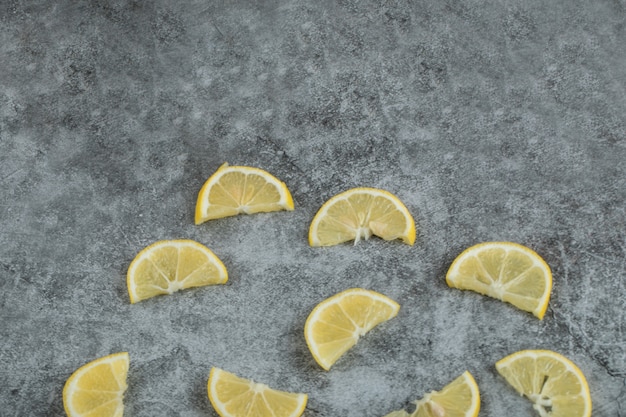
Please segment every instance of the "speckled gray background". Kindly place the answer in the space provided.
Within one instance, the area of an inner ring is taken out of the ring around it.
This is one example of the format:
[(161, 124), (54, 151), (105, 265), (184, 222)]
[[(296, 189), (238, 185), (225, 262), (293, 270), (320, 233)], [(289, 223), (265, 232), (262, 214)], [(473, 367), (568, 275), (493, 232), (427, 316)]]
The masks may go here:
[[(371, 1), (36, 1), (2, 0), (0, 6), (0, 416), (61, 416), (63, 382), (77, 367), (100, 356), (124, 350), (132, 355), (125, 416), (216, 416), (206, 396), (206, 380), (213, 365), (280, 389), (309, 393), (306, 417), (379, 417), (443, 386), (466, 369), (474, 375), (482, 392), (482, 416), (531, 416), (535, 411), (496, 374), (494, 361), (522, 348), (545, 348), (560, 351), (579, 365), (589, 380), (595, 416), (626, 417), (625, 277), (626, 273), (626, 4), (623, 0), (483, 1), (471, 0)], [(488, 240), (511, 240), (531, 247), (546, 259), (555, 274), (552, 299), (544, 321), (497, 301), (446, 287), (444, 275), (453, 258), (469, 245)], [(323, 249), (308, 247), (306, 237), (310, 219), (327, 198), (356, 185), (388, 189), (404, 201), (420, 226), (415, 247), (378, 240)], [(228, 285), (194, 290), (130, 305), (125, 285), (126, 268), (137, 252), (157, 239), (190, 238), (206, 244), (226, 263), (231, 277)], [(303, 324), (314, 304), (339, 291), (355, 286), (378, 290), (402, 304), (398, 317), (373, 330), (328, 373), (316, 366), (303, 341)], [(224, 219), (193, 226), (195, 198), (204, 181), (224, 162), (262, 167), (286, 182), (295, 197), (296, 211)]]

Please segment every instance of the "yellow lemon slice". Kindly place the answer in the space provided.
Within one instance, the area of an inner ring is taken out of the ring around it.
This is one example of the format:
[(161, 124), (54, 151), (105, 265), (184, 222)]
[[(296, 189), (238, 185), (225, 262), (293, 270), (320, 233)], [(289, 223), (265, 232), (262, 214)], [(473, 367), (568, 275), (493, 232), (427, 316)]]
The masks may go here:
[(478, 387), (472, 375), (467, 371), (439, 391), (433, 391), (425, 395), (422, 399), (415, 402), (416, 408), (414, 412), (410, 414), (404, 410), (394, 411), (384, 417), (476, 417), (480, 409), (480, 395)]
[(343, 291), (319, 303), (312, 311), (306, 320), (304, 332), (307, 345), (317, 363), (323, 368), (327, 370), (347, 351), (358, 342), (359, 338), (379, 324), (396, 316), (399, 310), (400, 306), (397, 302), (383, 295), (373, 291), (357, 288)]
[(66, 382), (63, 391), (63, 401), (66, 414), (70, 417), (122, 417), (124, 408), (123, 395), (127, 388), (126, 382), (129, 365), (129, 356), (127, 352), (122, 352), (109, 355), (95, 360), (82, 366), (71, 375)]
[(446, 275), (446, 282), (451, 287), (466, 290), (471, 290), (509, 303), (542, 319), (548, 306), (552, 285), (552, 276), (549, 266), (536, 252), (524, 246), (509, 242), (488, 242), (475, 245), (465, 250), (453, 261)]
[(238, 215), (242, 213), (249, 214), (294, 209), (293, 199), (286, 185), (268, 172), (257, 168), (242, 166), (230, 166), (225, 162), (203, 185), (198, 195), (195, 213), (195, 224), (200, 224), (209, 220)]
[(209, 378), (207, 388), (210, 401), (217, 413), (222, 417), (297, 417), (303, 414), (308, 398), (307, 394), (285, 392), (272, 389), (266, 385), (242, 378), (218, 368), (212, 368)]
[(496, 363), (496, 369), (519, 394), (524, 396), (534, 403), (533, 407), (541, 417), (591, 417), (592, 405), (588, 384), (585, 377), (579, 368), (567, 358), (555, 352), (547, 350), (524, 350), (512, 354), (502, 359)]
[(384, 190), (362, 187), (348, 190), (334, 196), (324, 203), (312, 220), (309, 231), (309, 245), (314, 246), (330, 246), (354, 240), (355, 244), (363, 239), (368, 240), (373, 234), (385, 240), (401, 239), (406, 244), (413, 245), (416, 237), (415, 223), (410, 213), (403, 203), (394, 195)]
[(155, 243), (145, 248), (134, 258), (129, 267), (127, 275), (127, 285), (131, 303), (135, 303), (139, 301), (159, 295), (172, 293), (182, 289), (225, 283), (229, 279), (226, 268), (219, 258), (205, 246), (192, 240), (163, 240)]

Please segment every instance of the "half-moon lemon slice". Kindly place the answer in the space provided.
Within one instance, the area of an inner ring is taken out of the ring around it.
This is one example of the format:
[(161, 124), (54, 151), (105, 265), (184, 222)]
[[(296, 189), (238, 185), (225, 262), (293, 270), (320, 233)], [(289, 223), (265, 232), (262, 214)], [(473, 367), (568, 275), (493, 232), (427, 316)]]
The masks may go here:
[(353, 240), (355, 244), (362, 240), (368, 240), (373, 234), (385, 240), (393, 240), (398, 239), (409, 245), (413, 245), (416, 237), (416, 231), (414, 219), (402, 201), (388, 191), (372, 188), (361, 187), (351, 189), (336, 195), (324, 203), (312, 220), (309, 231), (309, 245), (314, 246), (330, 246)]
[(218, 368), (212, 368), (208, 382), (208, 396), (213, 407), (221, 417), (299, 417), (304, 411), (308, 398), (307, 394), (285, 392), (272, 389), (266, 385), (242, 378)]
[(243, 166), (230, 166), (225, 162), (203, 185), (198, 195), (195, 213), (195, 224), (200, 224), (209, 220), (238, 215), (243, 213), (248, 214), (294, 209), (293, 199), (286, 185), (268, 172), (258, 168)]
[(364, 335), (377, 325), (396, 316), (399, 310), (400, 306), (397, 302), (377, 292), (359, 288), (354, 288), (339, 293), (319, 303), (311, 312), (305, 324), (305, 336), (306, 342), (316, 362), (323, 368), (327, 370), (347, 351), (358, 342), (359, 338)]
[(548, 306), (552, 285), (552, 276), (549, 266), (536, 252), (520, 244), (509, 242), (487, 242), (475, 245), (465, 250), (453, 261), (446, 275), (446, 282), (451, 287), (466, 290), (471, 290), (509, 303), (542, 319)]
[(145, 248), (134, 258), (129, 267), (127, 275), (127, 285), (131, 303), (135, 303), (158, 295), (169, 294), (182, 289), (226, 283), (228, 279), (227, 270), (223, 263), (210, 249), (194, 240), (167, 240), (159, 241)]
[(84, 365), (75, 371), (66, 381), (63, 391), (63, 401), (66, 414), (70, 417), (122, 417), (124, 408), (123, 396), (127, 388), (126, 380), (129, 367), (129, 354), (125, 352), (120, 352), (97, 359)]
[(533, 407), (541, 417), (591, 417), (592, 402), (586, 378), (580, 369), (571, 361), (559, 353), (547, 350), (524, 350), (512, 354), (502, 359), (496, 363), (496, 369), (519, 394), (524, 396), (534, 403)]

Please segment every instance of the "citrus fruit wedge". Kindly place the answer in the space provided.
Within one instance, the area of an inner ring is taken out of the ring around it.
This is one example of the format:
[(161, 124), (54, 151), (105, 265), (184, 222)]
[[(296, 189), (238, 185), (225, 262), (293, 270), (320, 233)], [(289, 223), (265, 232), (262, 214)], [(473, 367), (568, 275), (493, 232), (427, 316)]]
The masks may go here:
[(480, 395), (478, 387), (472, 375), (466, 371), (439, 391), (433, 391), (425, 395), (421, 400), (415, 401), (416, 408), (414, 412), (410, 414), (404, 410), (394, 411), (384, 417), (476, 417), (480, 409)]
[(394, 195), (387, 191), (373, 188), (360, 187), (351, 189), (334, 196), (324, 203), (313, 218), (309, 231), (309, 244), (314, 247), (335, 245), (353, 240), (355, 245), (361, 240), (368, 240), (373, 234), (385, 240), (392, 240), (399, 239), (409, 245), (413, 245), (416, 237), (415, 221), (405, 205)]
[(217, 219), (237, 215), (242, 213), (247, 214), (285, 210), (293, 211), (294, 205), (292, 197), (286, 185), (268, 172), (258, 168), (242, 166), (230, 166), (225, 162), (218, 169), (203, 185), (198, 195), (195, 213), (195, 224), (197, 225), (212, 219)]
[(218, 414), (222, 417), (299, 417), (304, 411), (308, 398), (307, 394), (285, 392), (272, 389), (264, 384), (241, 378), (233, 374), (214, 367), (210, 373), (207, 387), (209, 400)]
[(396, 316), (399, 310), (400, 306), (397, 302), (379, 293), (359, 288), (352, 288), (339, 293), (319, 303), (312, 311), (306, 320), (304, 332), (306, 342), (315, 360), (323, 369), (328, 370), (347, 351), (358, 342), (359, 338), (379, 324)]
[(131, 303), (135, 303), (158, 295), (169, 294), (182, 289), (225, 283), (229, 279), (226, 268), (219, 258), (205, 246), (192, 240), (163, 240), (150, 245), (139, 252), (130, 264), (127, 275), (127, 285)]
[(496, 363), (496, 369), (519, 394), (524, 396), (534, 403), (533, 407), (541, 417), (591, 417), (592, 405), (588, 384), (585, 377), (579, 368), (567, 358), (558, 353), (547, 350), (524, 350), (512, 354), (502, 359)]
[(124, 408), (123, 395), (127, 388), (126, 380), (129, 366), (129, 354), (125, 352), (120, 352), (97, 359), (82, 366), (71, 375), (66, 382), (63, 391), (63, 401), (66, 414), (70, 417), (122, 417)]
[(536, 252), (524, 246), (510, 242), (487, 242), (471, 246), (460, 254), (452, 263), (446, 275), (446, 282), (451, 287), (466, 290), (471, 290), (509, 303), (542, 319), (548, 306), (552, 285), (552, 276), (549, 266)]

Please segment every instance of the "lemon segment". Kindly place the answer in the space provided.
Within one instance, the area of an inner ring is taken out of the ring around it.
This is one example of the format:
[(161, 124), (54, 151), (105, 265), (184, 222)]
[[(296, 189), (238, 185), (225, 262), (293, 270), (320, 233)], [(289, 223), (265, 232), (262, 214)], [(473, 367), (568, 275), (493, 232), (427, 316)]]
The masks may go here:
[(220, 259), (209, 249), (203, 245), (192, 240), (163, 240), (155, 243), (145, 248), (134, 258), (129, 267), (127, 275), (127, 285), (131, 303), (135, 303), (159, 295), (170, 294), (182, 289), (217, 284), (223, 284), (227, 282), (228, 276), (226, 268)]
[(414, 412), (410, 414), (403, 410), (398, 410), (386, 415), (385, 417), (476, 417), (480, 409), (480, 396), (479, 389), (472, 375), (466, 371), (439, 391), (433, 391), (425, 395), (421, 400), (415, 401), (416, 408)]
[(66, 382), (63, 391), (63, 402), (66, 414), (70, 417), (122, 417), (124, 408), (123, 396), (127, 388), (126, 380), (129, 367), (129, 354), (125, 352), (120, 352), (97, 359), (82, 366), (71, 375)]
[(207, 385), (208, 397), (216, 412), (222, 417), (299, 417), (304, 411), (308, 398), (307, 394), (285, 392), (272, 389), (266, 385), (242, 378), (218, 368), (212, 368)]
[(396, 301), (376, 292), (359, 288), (354, 288), (343, 291), (319, 303), (312, 311), (306, 320), (304, 332), (306, 342), (315, 360), (323, 369), (328, 370), (346, 352), (357, 343), (359, 339), (377, 325), (396, 316), (399, 310), (400, 306)]
[(530, 312), (542, 320), (548, 305), (552, 286), (552, 276), (550, 268), (544, 260), (534, 251), (524, 246), (510, 242), (487, 242), (475, 245), (466, 249), (453, 261), (446, 275), (446, 282), (451, 287), (466, 290), (471, 290), (479, 293), (511, 304), (524, 311)]
[(399, 239), (409, 245), (413, 245), (416, 237), (415, 222), (405, 205), (394, 195), (384, 190), (372, 188), (361, 187), (351, 189), (336, 195), (324, 203), (313, 218), (309, 230), (309, 245), (314, 246), (330, 246), (354, 240), (355, 244), (362, 240), (368, 240), (373, 234), (385, 240), (392, 240)]
[(258, 168), (242, 166), (230, 166), (225, 162), (218, 169), (204, 184), (198, 194), (195, 213), (195, 224), (197, 225), (212, 219), (216, 219), (242, 214), (250, 214), (262, 212), (270, 212), (282, 210), (294, 210), (293, 199), (286, 185), (271, 174)]
[(496, 363), (496, 369), (519, 394), (524, 396), (534, 403), (533, 407), (541, 417), (591, 417), (592, 405), (588, 384), (585, 377), (581, 370), (570, 360), (558, 353), (547, 350), (524, 350), (512, 354), (502, 359)]

